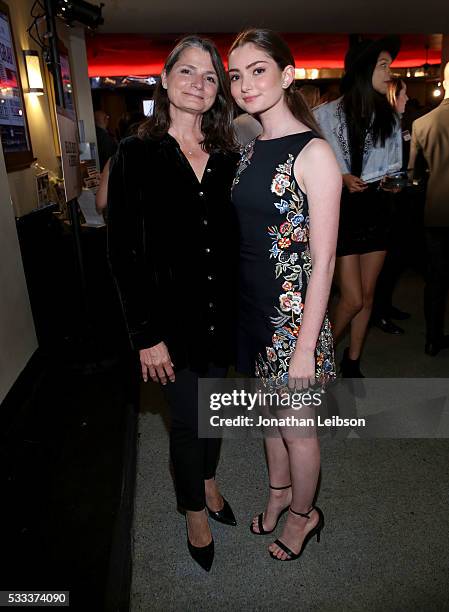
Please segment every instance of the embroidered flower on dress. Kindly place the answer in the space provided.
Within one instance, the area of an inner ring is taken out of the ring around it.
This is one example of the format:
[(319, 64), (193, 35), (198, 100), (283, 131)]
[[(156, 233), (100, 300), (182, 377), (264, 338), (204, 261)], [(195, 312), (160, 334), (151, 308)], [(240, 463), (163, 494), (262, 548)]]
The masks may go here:
[(277, 360), (277, 355), (275, 350), (271, 347), (266, 347), (266, 351), (267, 355), (269, 361), (273, 362)]
[(274, 335), (273, 333), (272, 339), (273, 345), (275, 349), (278, 349), (282, 347), (282, 340), (279, 335), (275, 333)]
[[(256, 360), (256, 373), (270, 389), (278, 390), (287, 384), (290, 360), (295, 348), (301, 326), (304, 307), (301, 291), (294, 291), (295, 287), (307, 287), (307, 281), (311, 273), (311, 256), (307, 245), (309, 238), (309, 218), (304, 194), (297, 188), (295, 180), (291, 178), (294, 157), (290, 153), (287, 162), (276, 167), (276, 172), (271, 185), (271, 191), (279, 195), (287, 194), (285, 198), (273, 204), (281, 215), (286, 213), (286, 219), (278, 226), (268, 226), (267, 231), (271, 241), (270, 258), (276, 259), (275, 270), (275, 278), (283, 277), (282, 292), (279, 297), (279, 305), (276, 309), (278, 315), (270, 317), (274, 330), (272, 337), (272, 346), (266, 346), (266, 357), (259, 353)], [(326, 315), (317, 343), (316, 378), (322, 383), (335, 376), (335, 370), (332, 346), (332, 338), (329, 321)], [(306, 244), (306, 248), (297, 252), (287, 253), (285, 249), (292, 246), (292, 242)]]
[(334, 368), (334, 364), (328, 359), (327, 358), (324, 362), (323, 367), (323, 371), (326, 373), (331, 373), (332, 375)]
[(294, 227), (298, 226), (304, 219), (303, 215), (299, 214), (292, 214), (292, 212), (291, 212), (287, 215), (287, 219), (291, 222)]
[(289, 203), (285, 200), (281, 199), (281, 201), (275, 203), (275, 207), (279, 210), (280, 214), (282, 214), (289, 210)]
[(292, 309), (292, 304), (291, 295), (292, 291), (287, 293), (279, 295), (279, 301), (281, 310), (284, 312), (290, 312)]
[(272, 193), (282, 196), (285, 192), (286, 188), (290, 187), (290, 181), (288, 175), (283, 173), (277, 173), (274, 178), (272, 182), (271, 189)]
[(302, 301), (302, 297), (300, 292), (287, 291), (285, 294), (280, 294), (279, 299), (280, 307), (283, 312), (288, 312), (292, 311), (296, 314), (300, 314), (303, 307)]
[(280, 226), (279, 230), (281, 234), (287, 234), (291, 232), (292, 228), (292, 224), (287, 221), (283, 223)]
[(308, 238), (308, 234), (305, 228), (299, 227), (295, 228), (295, 229), (291, 235), (291, 240), (295, 242), (306, 242)]
[(292, 165), (293, 161), (293, 157), (290, 153), (288, 161), (284, 164), (280, 164), (277, 168), (278, 171), (282, 173), (286, 174), (291, 177)]
[(301, 300), (301, 293), (297, 292), (293, 292), (292, 303), (292, 312), (295, 314), (299, 315), (303, 309), (304, 306)]
[[(278, 202), (274, 202), (275, 207), (284, 218), (279, 226), (274, 225), (267, 228), (270, 242), (269, 257), (275, 260), (274, 278), (281, 278), (283, 292), (279, 297), (279, 307), (275, 307), (276, 314), (269, 318), (273, 327), (272, 346), (265, 347), (265, 354), (259, 353), (256, 358), (255, 373), (270, 390), (279, 391), (286, 388), (288, 381), (288, 372), (291, 357), (294, 351), (301, 326), (304, 307), (301, 291), (293, 291), (306, 287), (312, 268), (310, 251), (308, 247), (309, 233), (309, 219), (305, 195), (297, 188), (292, 172), (294, 156), (290, 153), (286, 162), (278, 165), (271, 186), (271, 192), (279, 196), (287, 195)], [(335, 369), (330, 322), (326, 314), (317, 342), (316, 355), (316, 379), (322, 384), (335, 377)], [(233, 185), (238, 183), (241, 174), (251, 163), (255, 139), (243, 149), (240, 165)], [(285, 252), (292, 244), (292, 240), (296, 243), (302, 243), (306, 245), (296, 252)]]
[(291, 240), (288, 238), (282, 238), (278, 240), (278, 246), (282, 249), (289, 248), (287, 247), (291, 246)]

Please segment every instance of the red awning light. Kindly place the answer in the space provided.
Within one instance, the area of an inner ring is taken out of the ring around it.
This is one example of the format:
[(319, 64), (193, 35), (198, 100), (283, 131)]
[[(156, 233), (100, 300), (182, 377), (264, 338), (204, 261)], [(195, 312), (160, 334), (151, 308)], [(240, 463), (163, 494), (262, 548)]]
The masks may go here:
[[(180, 39), (183, 35), (100, 34), (96, 33), (86, 39), (89, 77), (118, 76), (129, 74), (140, 75), (159, 75), (162, 70), (165, 59), (174, 45), (174, 41)], [(284, 37), (292, 50), (297, 68), (342, 69), (344, 65), (344, 57), (348, 47), (348, 34), (296, 34), (286, 33)], [(400, 53), (393, 64), (393, 68), (415, 67), (423, 65), (426, 61), (426, 45), (428, 41), (428, 35), (405, 34), (401, 36), (402, 45)], [(206, 36), (214, 40), (217, 45), (224, 60), (234, 36), (233, 34), (211, 34)], [(441, 64), (441, 44), (428, 49), (428, 64)], [(367, 37), (377, 37), (371, 34)]]

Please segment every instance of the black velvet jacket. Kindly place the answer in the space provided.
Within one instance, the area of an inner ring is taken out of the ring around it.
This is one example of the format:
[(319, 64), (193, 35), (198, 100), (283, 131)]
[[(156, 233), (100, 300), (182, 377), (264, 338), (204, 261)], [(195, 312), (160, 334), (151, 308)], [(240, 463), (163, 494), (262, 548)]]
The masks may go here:
[(176, 368), (189, 367), (201, 372), (212, 361), (221, 366), (231, 363), (233, 353), (238, 252), (238, 228), (229, 193), (239, 156), (220, 152), (211, 154), (201, 184), (174, 138), (167, 134), (160, 140), (143, 140), (133, 137), (123, 140), (111, 162), (108, 189), (108, 255), (111, 268), (119, 293), (132, 346), (136, 350), (153, 346), (162, 341), (166, 343)]

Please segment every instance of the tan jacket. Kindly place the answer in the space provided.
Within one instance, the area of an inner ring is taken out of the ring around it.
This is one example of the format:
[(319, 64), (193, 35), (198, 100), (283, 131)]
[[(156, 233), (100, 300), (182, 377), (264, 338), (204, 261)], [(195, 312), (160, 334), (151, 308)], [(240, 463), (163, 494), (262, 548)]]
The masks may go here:
[(424, 222), (427, 227), (449, 227), (449, 98), (445, 98), (437, 108), (414, 121), (412, 129), (412, 139), (409, 168), (414, 167), (417, 156), (421, 150), (429, 169), (429, 179), (427, 187)]

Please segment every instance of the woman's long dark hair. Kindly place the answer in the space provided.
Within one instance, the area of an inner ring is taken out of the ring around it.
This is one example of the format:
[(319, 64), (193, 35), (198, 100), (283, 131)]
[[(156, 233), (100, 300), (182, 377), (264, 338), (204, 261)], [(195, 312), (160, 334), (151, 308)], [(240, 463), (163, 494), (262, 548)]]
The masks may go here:
[(374, 143), (384, 145), (386, 140), (393, 132), (397, 119), (397, 114), (388, 101), (387, 96), (379, 93), (372, 87), (372, 76), (378, 60), (378, 55), (373, 55), (369, 60), (352, 71), (349, 79), (344, 79), (343, 106), (346, 117), (348, 133), (348, 141), (351, 153), (352, 165), (351, 172), (358, 177), (362, 171), (363, 153), (366, 137), (369, 132)]
[[(218, 78), (218, 91), (214, 105), (202, 116), (201, 128), (204, 138), (202, 145), (206, 152), (211, 153), (218, 150), (227, 151), (235, 150), (236, 146), (232, 127), (233, 111), (233, 104), (230, 92), (229, 80), (226, 74), (221, 58), (215, 45), (211, 40), (192, 35), (181, 39), (166, 59), (164, 70), (168, 75), (184, 51), (189, 48), (199, 48), (209, 53), (211, 61)], [(160, 81), (156, 86), (154, 94), (154, 114), (139, 127), (138, 134), (139, 138), (147, 138), (160, 139), (167, 133), (171, 123), (169, 108), (170, 104), (167, 93)]]
[[(229, 54), (235, 49), (249, 43), (253, 44), (261, 49), (275, 61), (281, 71), (288, 65), (295, 66), (294, 58), (287, 44), (280, 35), (273, 31), (266, 29), (261, 29), (251, 28), (240, 33), (230, 47)], [(316, 121), (306, 102), (297, 89), (294, 80), (291, 84), (285, 91), (285, 96), (287, 105), (294, 117), (303, 123), (316, 133), (320, 134), (320, 130)]]

